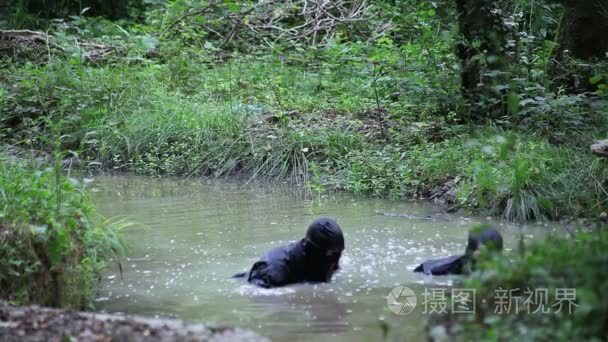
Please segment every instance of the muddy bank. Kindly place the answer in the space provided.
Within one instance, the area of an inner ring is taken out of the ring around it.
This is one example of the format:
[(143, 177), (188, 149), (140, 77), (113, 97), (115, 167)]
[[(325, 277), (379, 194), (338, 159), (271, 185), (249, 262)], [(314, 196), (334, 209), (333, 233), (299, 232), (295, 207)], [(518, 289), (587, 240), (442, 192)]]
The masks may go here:
[(65, 341), (69, 340), (84, 341), (102, 341), (106, 342), (115, 341), (187, 341), (191, 342), (206, 341), (248, 341), (255, 342), (268, 340), (250, 331), (229, 327), (212, 327), (199, 324), (189, 324), (179, 320), (163, 319), (152, 319), (134, 316), (124, 316), (35, 307), (14, 307), (0, 302), (0, 341), (10, 342), (15, 341)]

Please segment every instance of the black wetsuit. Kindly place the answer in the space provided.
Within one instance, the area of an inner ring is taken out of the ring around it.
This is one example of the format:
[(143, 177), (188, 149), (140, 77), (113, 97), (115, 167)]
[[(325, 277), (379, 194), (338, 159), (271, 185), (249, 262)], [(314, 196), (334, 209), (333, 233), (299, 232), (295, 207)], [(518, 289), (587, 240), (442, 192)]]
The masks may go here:
[(422, 272), (428, 275), (437, 275), (462, 274), (471, 271), (476, 261), (471, 257), (474, 251), (478, 250), (480, 245), (492, 245), (492, 249), (502, 250), (503, 244), (502, 237), (499, 232), (490, 226), (488, 226), (476, 233), (469, 233), (466, 253), (437, 259), (427, 260), (414, 269), (414, 272)]
[(465, 269), (466, 265), (469, 261), (468, 257), (467, 258), (464, 254), (460, 255), (456, 255), (438, 259), (428, 260), (424, 262), (414, 269), (414, 272), (422, 272), (428, 275), (436, 275), (459, 274), (463, 274)]
[[(304, 282), (329, 282), (333, 274), (339, 267), (339, 261), (344, 245), (344, 241), (341, 230), (334, 220), (324, 218), (315, 221), (309, 228), (306, 237), (299, 241), (273, 249), (261, 257), (259, 261), (255, 262), (249, 272), (238, 274), (234, 277), (246, 277), (248, 282), (264, 288), (269, 288)], [(335, 251), (335, 253), (328, 253), (328, 251)]]
[(254, 264), (248, 274), (248, 282), (264, 288), (274, 287), (303, 282), (326, 282), (330, 280), (332, 273), (330, 269), (331, 266), (315, 257), (310, 257), (307, 253), (304, 240), (303, 240), (284, 246), (278, 247), (270, 251)]

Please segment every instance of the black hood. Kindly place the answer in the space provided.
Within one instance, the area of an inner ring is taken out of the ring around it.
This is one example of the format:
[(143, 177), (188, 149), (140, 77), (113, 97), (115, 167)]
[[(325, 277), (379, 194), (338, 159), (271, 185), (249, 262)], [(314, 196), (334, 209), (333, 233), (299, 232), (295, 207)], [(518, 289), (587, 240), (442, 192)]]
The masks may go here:
[(483, 225), (473, 230), (469, 233), (468, 238), (467, 251), (472, 252), (477, 251), (480, 245), (485, 245), (493, 250), (501, 251), (503, 248), (503, 240), (501, 234), (494, 228), (490, 225)]
[(307, 243), (322, 251), (335, 250), (343, 250), (345, 246), (342, 230), (335, 220), (328, 218), (319, 218), (310, 225), (306, 233), (305, 240)]

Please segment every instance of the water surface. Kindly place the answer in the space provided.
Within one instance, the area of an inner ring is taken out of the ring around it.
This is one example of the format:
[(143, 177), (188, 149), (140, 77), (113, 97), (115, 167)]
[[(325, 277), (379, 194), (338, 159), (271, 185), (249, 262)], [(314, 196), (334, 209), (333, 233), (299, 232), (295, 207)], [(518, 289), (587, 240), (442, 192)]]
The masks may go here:
[[(409, 201), (392, 201), (337, 193), (319, 197), (285, 186), (171, 178), (163, 179), (126, 175), (97, 177), (93, 183), (94, 199), (98, 212), (107, 217), (125, 217), (140, 224), (125, 231), (125, 238), (130, 248), (127, 259), (123, 261), (123, 274), (121, 278), (116, 266), (108, 269), (104, 275), (96, 307), (107, 312), (178, 318), (193, 321), (250, 328), (277, 341), (322, 340), (363, 341), (378, 340), (388, 333), (388, 340), (427, 340), (424, 333), (426, 318), (419, 307), (408, 315), (400, 316), (389, 311), (385, 297), (394, 286), (404, 285), (410, 287), (420, 296), (424, 288), (451, 286), (458, 277), (432, 277), (410, 272), (416, 265), (428, 258), (460, 253), (465, 249), (467, 230), (476, 222), (486, 220), (462, 215), (434, 214), (431, 204)], [(334, 217), (344, 229), (346, 248), (341, 264), (342, 268), (330, 284), (293, 286), (271, 290), (258, 289), (229, 277), (234, 273), (245, 270), (264, 252), (276, 246), (301, 238), (309, 223), (320, 216)], [(528, 240), (544, 234), (550, 229), (537, 225), (530, 227), (499, 225), (505, 239), (506, 253), (515, 247), (521, 231)], [(390, 217), (379, 214), (387, 211), (423, 215), (434, 215), (449, 221), (429, 221)]]

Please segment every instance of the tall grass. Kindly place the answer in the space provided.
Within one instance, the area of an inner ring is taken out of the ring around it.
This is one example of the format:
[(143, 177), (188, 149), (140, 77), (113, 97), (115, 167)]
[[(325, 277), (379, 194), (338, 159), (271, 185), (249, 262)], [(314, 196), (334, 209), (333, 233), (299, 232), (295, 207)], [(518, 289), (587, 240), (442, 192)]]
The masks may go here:
[[(75, 151), (86, 163), (102, 163), (105, 167), (150, 174), (203, 175), (217, 177), (236, 175), (319, 182), (321, 186), (395, 197), (416, 195), (428, 196), (433, 189), (449, 181), (457, 182), (459, 204), (475, 210), (481, 209), (509, 220), (522, 221), (544, 217), (593, 214), (607, 203), (605, 166), (573, 145), (552, 146), (545, 136), (529, 132), (517, 134), (516, 143), (507, 138), (507, 133), (491, 128), (453, 126), (447, 117), (437, 120), (436, 111), (449, 109), (451, 101), (446, 97), (454, 79), (446, 79), (442, 87), (432, 86), (422, 73), (424, 69), (413, 45), (378, 50), (395, 60), (407, 53), (411, 65), (393, 64), (390, 71), (375, 73), (362, 46), (351, 44), (331, 47), (322, 52), (257, 57), (233, 55), (228, 61), (199, 55), (201, 51), (185, 49), (165, 56), (165, 62), (113, 63), (92, 66), (64, 56), (57, 56), (47, 65), (12, 66), (0, 76), (5, 80), (0, 121), (2, 139), (49, 151), (48, 133), (54, 128), (62, 137), (63, 149)], [(378, 138), (374, 131), (387, 131), (386, 137)], [(441, 97), (441, 105), (428, 102), (437, 96)], [(338, 58), (342, 63), (331, 63), (331, 58)], [(435, 73), (432, 82), (439, 82)], [(391, 127), (379, 127), (389, 122)]]
[(371, 146), (349, 153), (345, 158), (325, 164), (325, 173), (333, 175), (332, 182), (342, 189), (378, 195), (390, 194), (395, 197), (418, 195), (427, 196), (435, 189), (448, 181), (455, 183), (458, 191), (456, 200), (462, 206), (500, 216), (505, 220), (521, 222), (537, 219), (584, 215), (599, 216), (608, 204), (608, 172), (603, 161), (587, 154), (585, 150), (578, 150), (571, 147), (555, 146), (547, 142), (543, 137), (530, 134), (519, 134), (505, 140), (507, 133), (492, 129), (479, 130), (476, 137), (468, 134), (438, 143), (423, 142), (413, 146), (399, 146), (391, 145), (380, 148)]
[[(46, 66), (28, 66), (14, 69), (12, 75), (5, 74), (17, 88), (10, 100), (3, 108), (3, 113), (17, 112), (26, 105), (41, 109), (34, 120), (25, 120), (20, 127), (23, 140), (45, 149), (49, 142), (28, 140), (32, 133), (47, 131), (49, 126), (58, 127), (64, 138), (64, 148), (82, 151), (85, 160), (100, 162), (114, 168), (145, 173), (194, 174), (222, 176), (239, 172), (251, 176), (265, 176), (302, 179), (306, 177), (309, 159), (343, 154), (361, 140), (358, 136), (323, 125), (332, 121), (318, 122), (311, 114), (335, 109), (337, 104), (327, 100), (331, 92), (318, 89), (318, 77), (299, 68), (286, 66), (278, 61), (236, 60), (229, 69), (225, 63), (210, 70), (207, 62), (182, 59), (161, 65), (91, 67), (60, 58)], [(275, 125), (267, 125), (268, 118), (279, 120)], [(45, 139), (37, 134), (32, 134), (37, 139)], [(313, 111), (305, 114), (304, 109)]]

